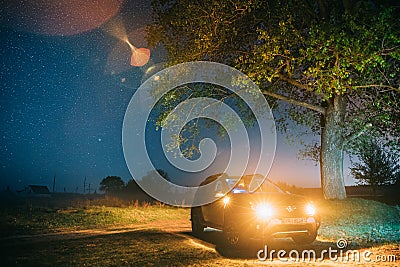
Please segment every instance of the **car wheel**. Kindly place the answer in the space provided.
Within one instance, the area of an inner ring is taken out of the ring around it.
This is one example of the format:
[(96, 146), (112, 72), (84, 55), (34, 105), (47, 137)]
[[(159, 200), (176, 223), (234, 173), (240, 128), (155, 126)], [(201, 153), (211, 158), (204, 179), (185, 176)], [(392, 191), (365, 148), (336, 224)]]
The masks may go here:
[(223, 230), (225, 240), (228, 246), (236, 248), (245, 246), (246, 242), (246, 240), (236, 223), (233, 222), (233, 221), (229, 221), (225, 223)]
[(317, 232), (313, 232), (311, 233), (304, 234), (300, 235), (297, 235), (292, 237), (293, 241), (297, 244), (310, 244), (315, 240), (317, 236)]
[(202, 214), (200, 209), (198, 208), (193, 208), (191, 211), (191, 219), (192, 233), (195, 235), (200, 235), (203, 233), (204, 229), (205, 228)]

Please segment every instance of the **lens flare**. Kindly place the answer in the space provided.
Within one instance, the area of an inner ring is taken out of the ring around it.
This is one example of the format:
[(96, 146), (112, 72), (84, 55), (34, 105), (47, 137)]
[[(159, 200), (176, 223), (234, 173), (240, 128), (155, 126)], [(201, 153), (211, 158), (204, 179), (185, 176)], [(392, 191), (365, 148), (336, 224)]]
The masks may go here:
[(307, 215), (312, 216), (314, 216), (316, 212), (316, 211), (315, 207), (311, 204), (307, 204), (306, 207), (306, 211)]
[(148, 63), (148, 62), (150, 58), (150, 50), (146, 48), (137, 48), (133, 45), (130, 43), (128, 39), (126, 39), (126, 42), (129, 46), (130, 47), (132, 52), (130, 62), (131, 66), (139, 67), (143, 66)]
[(15, 29), (38, 33), (39, 34), (65, 36), (83, 33), (97, 28), (103, 25), (118, 13), (124, 0), (91, 1), (69, 0), (58, 1), (50, 0), (42, 0), (38, 1), (30, 0), (6, 0), (2, 2), (1, 18), (4, 23), (10, 27)]
[(230, 201), (230, 197), (227, 196), (226, 195), (223, 199), (224, 206), (226, 206)]
[(104, 28), (105, 31), (128, 45), (131, 51), (130, 64), (130, 65), (135, 67), (139, 67), (143, 66), (149, 62), (150, 58), (150, 50), (146, 48), (139, 48), (133, 45), (130, 41), (124, 25), (121, 19), (122, 18), (115, 18), (115, 19), (108, 23)]
[(266, 220), (272, 217), (274, 213), (273, 207), (267, 203), (259, 203), (255, 208), (256, 213), (259, 219), (264, 220)]

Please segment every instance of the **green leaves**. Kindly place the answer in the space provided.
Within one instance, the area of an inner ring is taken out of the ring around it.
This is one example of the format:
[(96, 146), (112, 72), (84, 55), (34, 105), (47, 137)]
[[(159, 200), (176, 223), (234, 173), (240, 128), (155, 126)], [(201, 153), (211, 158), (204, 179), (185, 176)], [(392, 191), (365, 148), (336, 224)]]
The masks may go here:
[[(149, 35), (151, 40), (156, 40), (166, 48), (172, 64), (184, 61), (207, 60), (225, 63), (237, 68), (246, 74), (264, 90), (319, 107), (325, 107), (328, 100), (340, 95), (351, 101), (347, 106), (345, 122), (347, 131), (356, 131), (366, 123), (373, 122), (375, 128), (380, 129), (380, 134), (388, 133), (392, 136), (400, 136), (399, 100), (400, 84), (400, 19), (397, 8), (391, 7), (389, 1), (380, 1), (381, 7), (367, 0), (357, 1), (351, 8), (344, 6), (342, 1), (310, 1), (298, 0), (282, 1), (278, 0), (264, 1), (259, 0), (249, 1), (215, 1), (209, 0), (197, 2), (187, 0), (172, 2), (168, 8), (161, 8), (158, 3), (165, 1), (154, 0), (154, 23), (150, 28)], [(286, 118), (290, 118), (301, 124), (309, 124), (310, 116), (314, 122), (312, 131), (317, 133), (320, 128), (319, 116), (311, 116), (307, 110), (292, 108), (294, 112), (285, 112)], [(164, 101), (174, 104), (179, 98), (171, 98)], [(353, 123), (356, 117), (360, 119), (360, 124)], [(381, 107), (374, 106), (373, 103), (379, 103)]]
[[(377, 83), (390, 85), (395, 82), (399, 75), (392, 71), (398, 64), (393, 59), (399, 58), (399, 32), (394, 23), (394, 10), (389, 9), (363, 10), (357, 10), (351, 16), (347, 13), (338, 16), (327, 22), (316, 20), (311, 21), (309, 25), (300, 25), (292, 19), (294, 14), (281, 14), (278, 21), (268, 20), (269, 26), (257, 30), (258, 36), (252, 51), (246, 56), (238, 57), (237, 66), (245, 70), (251, 77), (255, 77), (254, 73), (261, 77), (256, 78), (260, 85), (273, 82), (286, 77), (306, 86), (308, 90), (312, 91), (323, 99), (328, 99), (336, 95), (344, 94), (360, 85), (365, 85)], [(287, 20), (281, 20), (283, 16)]]
[(398, 181), (400, 182), (400, 170), (399, 157), (395, 154), (386, 151), (379, 140), (369, 139), (361, 143), (361, 145), (357, 151), (357, 154), (361, 162), (352, 162), (351, 173), (357, 181), (358, 180), (360, 184), (366, 184), (374, 186), (381, 185), (393, 184)]

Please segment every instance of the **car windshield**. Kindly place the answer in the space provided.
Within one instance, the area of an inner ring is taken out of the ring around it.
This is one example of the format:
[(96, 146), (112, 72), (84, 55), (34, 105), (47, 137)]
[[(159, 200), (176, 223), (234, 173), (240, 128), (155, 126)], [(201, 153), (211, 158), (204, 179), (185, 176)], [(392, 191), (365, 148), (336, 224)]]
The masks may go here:
[(230, 177), (226, 178), (226, 181), (228, 185), (230, 190), (234, 193), (258, 192), (277, 193), (284, 193), (284, 191), (276, 185), (269, 180), (262, 177), (252, 176), (245, 176), (240, 179), (237, 177)]

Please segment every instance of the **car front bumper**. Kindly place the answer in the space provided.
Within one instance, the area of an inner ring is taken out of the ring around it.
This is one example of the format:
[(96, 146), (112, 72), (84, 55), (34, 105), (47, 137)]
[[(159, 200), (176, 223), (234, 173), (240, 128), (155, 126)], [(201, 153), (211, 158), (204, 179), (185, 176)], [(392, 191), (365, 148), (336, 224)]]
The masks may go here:
[(307, 217), (305, 218), (272, 218), (268, 220), (254, 220), (252, 223), (248, 224), (246, 235), (250, 238), (254, 238), (258, 239), (265, 238), (273, 238), (290, 237), (298, 235), (311, 234), (317, 232), (320, 225), (319, 221), (313, 217)]

